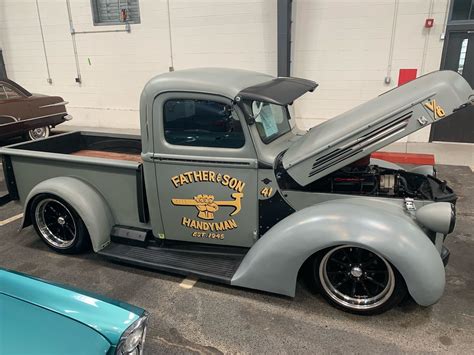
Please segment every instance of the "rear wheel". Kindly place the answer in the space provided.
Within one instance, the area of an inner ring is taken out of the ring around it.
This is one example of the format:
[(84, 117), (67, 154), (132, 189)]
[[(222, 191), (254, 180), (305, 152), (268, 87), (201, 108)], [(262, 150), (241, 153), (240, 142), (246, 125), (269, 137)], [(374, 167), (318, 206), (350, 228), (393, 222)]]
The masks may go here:
[(50, 134), (50, 128), (49, 126), (45, 126), (43, 127), (39, 127), (29, 131), (28, 134), (29, 139), (33, 141), (36, 140), (48, 138)]
[(43, 194), (35, 197), (31, 204), (30, 213), (30, 217), (36, 230), (39, 235), (48, 246), (59, 253), (70, 254), (78, 253), (87, 250), (90, 246), (90, 239), (85, 224), (77, 213), (67, 202), (56, 196)]
[(347, 312), (364, 315), (379, 314), (384, 312), (399, 304), (407, 293), (403, 278), (393, 266), (384, 258), (376, 253), (366, 249), (349, 245), (344, 245), (325, 250), (317, 255), (312, 262), (310, 275), (313, 284), (330, 304)]

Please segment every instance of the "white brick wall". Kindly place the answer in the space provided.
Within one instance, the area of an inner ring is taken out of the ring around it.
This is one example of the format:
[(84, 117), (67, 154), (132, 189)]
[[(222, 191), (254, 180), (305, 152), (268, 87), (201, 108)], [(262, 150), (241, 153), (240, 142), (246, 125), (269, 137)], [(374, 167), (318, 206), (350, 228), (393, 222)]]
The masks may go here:
[[(140, 0), (141, 24), (132, 25), (132, 33), (77, 34), (76, 39), (83, 84), (75, 83), (76, 70), (65, 0), (39, 0), (44, 33), (53, 84), (48, 84), (35, 0), (0, 0), (0, 40), (9, 76), (34, 92), (61, 95), (70, 102), (69, 109), (76, 119), (71, 124), (103, 127), (138, 128), (138, 103), (141, 90), (146, 81), (156, 74), (167, 71), (171, 64), (167, 2), (163, 0)], [(443, 43), (440, 39), (447, 0), (435, 0), (434, 12), (435, 26), (429, 32), (422, 28), (427, 16), (431, 0), (400, 0), (393, 60), (392, 83), (386, 86), (383, 81), (386, 74), (393, 15), (394, 0), (294, 0), (293, 15), (293, 75), (315, 79), (321, 85), (314, 94), (307, 95), (295, 104), (295, 111), (301, 125), (308, 127), (331, 117), (365, 101), (397, 85), (399, 68), (416, 68), (420, 71), (426, 35), (429, 35), (425, 72), (438, 69)], [(276, 0), (214, 0), (200, 1), (170, 0), (171, 26), (175, 69), (205, 66), (236, 67), (276, 74)], [(125, 26), (93, 26), (90, 0), (70, 0), (75, 31), (122, 29)], [(427, 140), (427, 132), (421, 132), (409, 139), (413, 140)]]
[[(393, 81), (388, 85), (384, 83), (387, 70), (395, 0), (336, 1), (332, 0), (296, 0), (294, 9), (295, 13), (292, 75), (313, 79), (320, 84), (314, 95), (308, 95), (302, 98), (295, 107), (295, 112), (303, 126), (310, 127), (347, 110), (396, 86), (398, 81), (398, 73), (400, 68), (416, 68), (420, 74), (425, 43), (425, 37), (429, 36), (424, 73), (439, 69), (443, 44), (440, 38), (443, 28), (447, 0), (435, 0), (432, 17), (436, 20), (434, 26), (431, 30), (424, 29), (424, 22), (428, 16), (431, 0), (400, 0), (396, 28), (391, 76)], [(428, 141), (429, 129), (409, 136), (409, 141)]]

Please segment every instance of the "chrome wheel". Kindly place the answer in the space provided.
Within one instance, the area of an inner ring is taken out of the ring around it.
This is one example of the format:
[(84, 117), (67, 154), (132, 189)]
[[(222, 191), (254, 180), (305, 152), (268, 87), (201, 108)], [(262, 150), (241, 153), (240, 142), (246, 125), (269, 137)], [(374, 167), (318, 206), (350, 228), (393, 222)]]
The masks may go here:
[(32, 140), (37, 140), (41, 139), (48, 138), (50, 133), (50, 128), (47, 126), (43, 127), (39, 127), (29, 131), (29, 138)]
[(39, 202), (35, 210), (35, 222), (42, 237), (52, 246), (56, 248), (63, 249), (70, 247), (76, 241), (77, 233), (77, 227), (73, 216), (69, 209), (62, 203), (54, 199), (48, 198)]
[(390, 264), (381, 256), (368, 250), (348, 245), (344, 245), (333, 249), (327, 252), (322, 259), (319, 265), (319, 276), (321, 284), (325, 291), (332, 300), (341, 306), (354, 310), (370, 310), (379, 307), (389, 300), (393, 293), (395, 288), (395, 277), (394, 272)]

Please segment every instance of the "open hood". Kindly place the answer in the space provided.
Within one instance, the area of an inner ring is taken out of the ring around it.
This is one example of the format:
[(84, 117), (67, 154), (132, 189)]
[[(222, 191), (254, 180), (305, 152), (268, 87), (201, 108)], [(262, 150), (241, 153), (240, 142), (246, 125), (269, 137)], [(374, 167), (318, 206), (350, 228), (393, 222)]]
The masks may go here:
[(452, 71), (439, 71), (425, 75), (406, 84), (389, 91), (353, 109), (312, 128), (286, 151), (282, 159), (283, 166), (294, 180), (304, 186), (408, 135), (439, 120), (447, 118), (454, 112), (472, 104), (473, 90), (463, 77)]

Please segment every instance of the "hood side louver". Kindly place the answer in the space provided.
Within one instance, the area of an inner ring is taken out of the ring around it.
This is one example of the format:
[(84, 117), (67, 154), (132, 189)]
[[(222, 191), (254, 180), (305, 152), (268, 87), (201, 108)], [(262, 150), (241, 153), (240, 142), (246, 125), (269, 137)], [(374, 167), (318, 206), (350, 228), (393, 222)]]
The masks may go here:
[(409, 120), (412, 116), (412, 111), (400, 117), (396, 118), (387, 124), (381, 127), (376, 127), (371, 131), (359, 138), (349, 142), (344, 146), (337, 149), (316, 159), (308, 176), (310, 177), (354, 155), (358, 154), (371, 146), (391, 137), (392, 136), (399, 133), (405, 129), (408, 124)]

